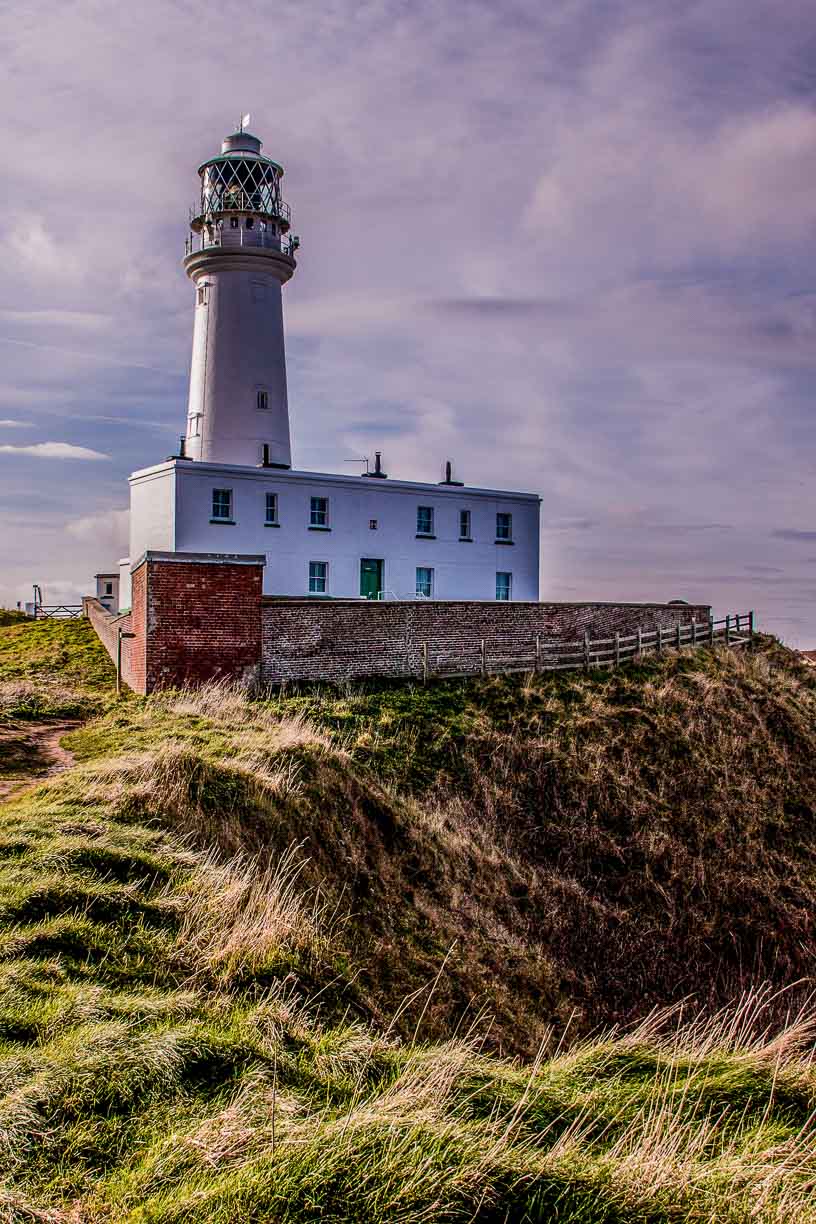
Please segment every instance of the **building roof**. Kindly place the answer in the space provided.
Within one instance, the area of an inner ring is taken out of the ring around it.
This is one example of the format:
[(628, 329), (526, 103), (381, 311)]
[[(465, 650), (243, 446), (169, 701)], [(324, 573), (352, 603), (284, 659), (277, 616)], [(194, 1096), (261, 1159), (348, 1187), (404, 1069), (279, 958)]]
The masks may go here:
[(170, 459), (160, 464), (131, 473), (129, 480), (133, 482), (152, 477), (175, 468), (183, 473), (194, 472), (227, 475), (264, 481), (316, 481), (331, 485), (366, 487), (371, 490), (419, 491), (436, 496), (457, 497), (482, 497), (542, 501), (538, 494), (525, 491), (503, 490), (440, 482), (422, 482), (401, 480), (390, 477), (375, 480), (360, 474), (325, 473), (291, 469), (254, 467), (187, 460)]

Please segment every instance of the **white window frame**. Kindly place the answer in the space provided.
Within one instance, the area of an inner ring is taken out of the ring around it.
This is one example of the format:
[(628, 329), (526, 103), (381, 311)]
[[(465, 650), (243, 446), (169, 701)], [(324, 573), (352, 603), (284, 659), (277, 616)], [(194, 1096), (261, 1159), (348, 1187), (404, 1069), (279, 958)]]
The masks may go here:
[(190, 426), (189, 437), (201, 437), (201, 425), (202, 413), (195, 413), (189, 418)]
[[(211, 511), (211, 521), (218, 522), (232, 522), (234, 519), (233, 508), (233, 489), (212, 488)], [(227, 514), (216, 513), (217, 504), (220, 508), (223, 503), (223, 497), (219, 496), (217, 503), (216, 495), (226, 495)]]
[[(417, 566), (415, 572), (415, 595), (420, 598), (433, 599), (434, 593), (435, 573), (433, 567), (423, 566)], [(420, 574), (428, 575), (427, 581), (420, 579)]]
[[(472, 519), (471, 510), (466, 508), (461, 508), (459, 512), (459, 540), (468, 540), (472, 539)], [(466, 523), (467, 530), (463, 532), (463, 523)]]
[(256, 392), (256, 408), (260, 411), (269, 411), (269, 391), (265, 388), (258, 388)]
[[(308, 561), (308, 592), (310, 595), (317, 594), (328, 594), (329, 572), (329, 563), (326, 561)], [(312, 574), (312, 567), (322, 566), (323, 570), (322, 575)], [(322, 582), (323, 586), (319, 589), (313, 588), (313, 582)]]
[[(329, 498), (321, 495), (310, 495), (310, 505), (309, 526), (313, 528), (326, 529), (330, 527), (329, 510)], [(324, 507), (316, 507), (315, 503), (322, 502)]]
[[(418, 505), (416, 513), (416, 535), (424, 537), (432, 537), (434, 534), (434, 506)], [(422, 519), (427, 519), (428, 524), (427, 528), (421, 526)]]
[(513, 536), (512, 513), (508, 512), (497, 512), (496, 517), (496, 540), (510, 542), (512, 542)]
[[(512, 587), (513, 577), (512, 572), (504, 571), (496, 571), (495, 600), (501, 602), (508, 602), (512, 600)], [(500, 594), (499, 578), (507, 579), (506, 587), (502, 583), (502, 589), (505, 593)]]
[[(265, 517), (264, 522), (268, 525), (278, 525), (278, 494), (275, 492), (266, 492), (265, 497)], [(272, 499), (272, 513), (270, 517), (270, 499)]]

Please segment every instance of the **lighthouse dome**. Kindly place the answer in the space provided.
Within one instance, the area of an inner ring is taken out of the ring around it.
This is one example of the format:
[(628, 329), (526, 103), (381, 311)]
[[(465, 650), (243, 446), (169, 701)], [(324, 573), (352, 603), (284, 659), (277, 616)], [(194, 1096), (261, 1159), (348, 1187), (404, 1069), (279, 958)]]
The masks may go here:
[(221, 150), (222, 154), (237, 152), (253, 154), (259, 157), (262, 146), (262, 141), (250, 133), (240, 129), (223, 139)]

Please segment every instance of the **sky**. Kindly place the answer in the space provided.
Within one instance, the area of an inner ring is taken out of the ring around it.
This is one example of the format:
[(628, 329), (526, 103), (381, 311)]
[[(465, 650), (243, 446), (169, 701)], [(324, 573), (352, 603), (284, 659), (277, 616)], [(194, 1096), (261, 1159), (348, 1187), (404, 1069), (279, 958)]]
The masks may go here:
[(466, 484), (538, 491), (542, 498), (542, 599), (685, 600), (713, 603), (718, 615), (756, 608), (758, 625), (800, 648), (816, 648), (816, 536), (813, 399), (816, 377), (816, 9), (811, 0), (407, 0), (189, 3), (11, 0), (0, 16), (0, 92), (6, 186), (0, 218), (4, 291), (0, 296), (0, 605), (27, 599), (39, 581), (47, 603), (76, 599), (127, 550), (127, 474), (169, 456), (184, 429), (193, 314), (192, 289), (180, 267), (198, 168), (247, 110), (266, 153), (285, 166), (284, 189), (301, 242), (296, 275), (284, 290), (294, 465), (303, 469), (351, 472), (346, 461), (381, 450), (390, 476), (438, 481), (446, 458)]

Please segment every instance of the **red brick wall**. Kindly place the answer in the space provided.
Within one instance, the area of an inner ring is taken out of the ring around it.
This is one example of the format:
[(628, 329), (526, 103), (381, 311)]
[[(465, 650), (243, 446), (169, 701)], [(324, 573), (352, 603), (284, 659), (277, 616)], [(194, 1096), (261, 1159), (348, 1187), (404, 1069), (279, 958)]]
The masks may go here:
[(534, 659), (536, 634), (541, 636), (542, 659), (557, 655), (557, 643), (580, 641), (587, 631), (594, 639), (634, 633), (639, 627), (646, 631), (662, 626), (667, 628), (696, 621), (707, 624), (711, 609), (706, 605), (554, 603), (308, 601), (265, 599), (263, 607), (263, 680), (271, 684), (289, 680), (342, 680), (370, 676), (414, 676), (422, 674), (424, 643), (430, 673), (478, 673), (482, 664), (480, 642), (484, 639), (488, 662)]
[(324, 680), (334, 681), (377, 676), (418, 676), (426, 658), (429, 674), (478, 674), (483, 640), (488, 666), (532, 665), (538, 635), (542, 661), (557, 660), (560, 643), (580, 641), (587, 632), (593, 640), (686, 623), (707, 624), (711, 609), (706, 605), (630, 604), (587, 603), (573, 604), (468, 602), (381, 602), (262, 598), (262, 559), (203, 556), (149, 553), (132, 574), (132, 613), (114, 618), (93, 599), (86, 600), (86, 613), (114, 659), (118, 625), (135, 633), (133, 641), (123, 643), (123, 678), (137, 693), (224, 678), (268, 682)]
[[(120, 615), (111, 614), (95, 597), (83, 597), (83, 614), (87, 617), (114, 664), (116, 663), (118, 630), (131, 631), (131, 612)], [(122, 678), (129, 687), (136, 688), (132, 666), (133, 647), (137, 643), (125, 638), (122, 642)]]
[(151, 692), (158, 688), (195, 684), (224, 677), (245, 680), (257, 679), (260, 671), (262, 566), (214, 561), (187, 561), (153, 560), (149, 557), (133, 574), (133, 626), (140, 639), (144, 633), (139, 608), (143, 608), (146, 618), (144, 680), (138, 691)]

